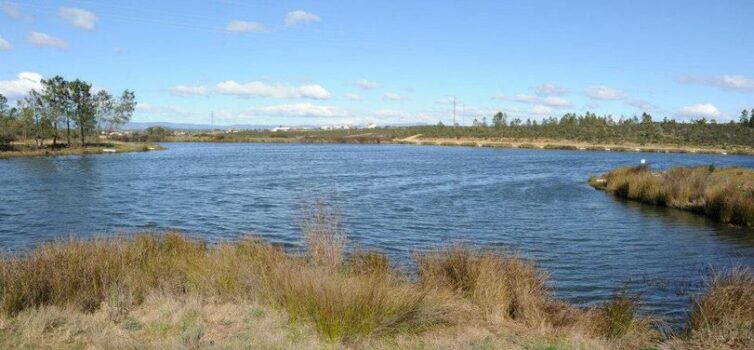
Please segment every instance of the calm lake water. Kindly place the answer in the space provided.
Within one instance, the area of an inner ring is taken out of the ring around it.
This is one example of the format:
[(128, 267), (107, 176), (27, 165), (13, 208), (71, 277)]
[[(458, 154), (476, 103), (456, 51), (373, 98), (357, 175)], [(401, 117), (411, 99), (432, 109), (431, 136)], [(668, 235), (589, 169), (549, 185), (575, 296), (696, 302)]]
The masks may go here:
[(177, 229), (210, 241), (232, 239), (251, 232), (283, 244), (298, 245), (301, 240), (297, 224), (307, 203), (322, 199), (339, 208), (351, 241), (360, 246), (380, 249), (406, 262), (414, 250), (460, 241), (483, 247), (505, 247), (535, 260), (552, 275), (556, 295), (580, 304), (602, 301), (623, 287), (640, 293), (648, 311), (675, 319), (682, 318), (689, 304), (690, 294), (699, 290), (709, 269), (739, 264), (754, 266), (754, 231), (721, 225), (694, 214), (617, 200), (587, 186), (586, 178), (618, 166), (638, 164), (643, 157), (656, 169), (677, 165), (754, 166), (754, 157), (734, 156), (560, 151), (388, 145), (197, 144), (167, 144), (167, 151), (129, 154), (0, 160), (0, 249), (22, 252), (41, 242), (57, 238), (108, 233)]

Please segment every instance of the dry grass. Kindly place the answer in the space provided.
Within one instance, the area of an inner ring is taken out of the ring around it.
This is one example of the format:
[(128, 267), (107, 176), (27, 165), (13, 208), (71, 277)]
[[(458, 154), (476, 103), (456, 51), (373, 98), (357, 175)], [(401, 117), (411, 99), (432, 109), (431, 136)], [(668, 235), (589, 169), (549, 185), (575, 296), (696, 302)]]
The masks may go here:
[(548, 300), (548, 290), (546, 284), (546, 275), (536, 269), (532, 263), (521, 259), (491, 252), (479, 251), (460, 246), (457, 246), (417, 255), (420, 283), (427, 288), (444, 289), (470, 301), (481, 309), (488, 318), (524, 321), (534, 326), (543, 323), (545, 317), (544, 310)]
[(743, 226), (754, 227), (754, 170), (739, 168), (730, 168), (716, 169), (712, 166), (702, 167), (676, 167), (662, 173), (654, 173), (646, 166), (618, 168), (600, 177), (592, 177), (589, 182), (594, 187), (624, 198), (637, 200), (647, 203), (678, 208), (704, 214), (722, 222)]
[(713, 348), (728, 349), (754, 349), (754, 275), (749, 268), (738, 267), (724, 273), (714, 273), (708, 284), (708, 292), (694, 299), (692, 306), (689, 321), (687, 340), (675, 344), (688, 348), (709, 349)]
[[(211, 246), (174, 233), (51, 243), (22, 256), (7, 256), (0, 260), (0, 348), (348, 348), (381, 349), (411, 348), (554, 349), (623, 349), (690, 344), (698, 339), (743, 339), (751, 335), (753, 278), (750, 270), (739, 270), (713, 280), (709, 292), (697, 300), (690, 332), (674, 339), (660, 339), (648, 319), (638, 313), (638, 300), (619, 296), (610, 303), (591, 309), (581, 309), (552, 298), (547, 289), (547, 276), (530, 262), (508, 254), (456, 246), (415, 255), (419, 277), (414, 279), (392, 268), (388, 257), (371, 251), (349, 251), (335, 212), (324, 209), (303, 224), (307, 254), (291, 254), (253, 237)], [(723, 343), (708, 341), (705, 345), (716, 346)]]

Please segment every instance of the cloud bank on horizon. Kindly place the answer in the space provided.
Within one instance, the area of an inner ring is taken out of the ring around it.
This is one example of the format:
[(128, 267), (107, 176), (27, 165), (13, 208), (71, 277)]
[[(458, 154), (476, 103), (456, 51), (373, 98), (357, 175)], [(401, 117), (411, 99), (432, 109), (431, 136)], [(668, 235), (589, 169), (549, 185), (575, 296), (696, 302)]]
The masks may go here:
[(466, 4), (436, 4), (432, 7), (395, 1), (362, 4), (323, 2), (293, 8), (276, 3), (177, 2), (84, 3), (64, 7), (53, 1), (16, 2), (0, 0), (0, 93), (15, 101), (40, 85), (40, 79), (57, 75), (88, 80), (105, 89), (135, 89), (140, 104), (134, 121), (207, 122), (211, 113), (220, 124), (390, 124), (451, 122), (453, 105), (466, 122), (502, 111), (516, 117), (539, 119), (571, 112), (631, 116), (649, 111), (656, 119), (671, 117), (683, 120), (699, 119), (736, 120), (741, 109), (754, 107), (754, 61), (742, 48), (754, 40), (754, 32), (746, 30), (754, 2), (736, 2), (714, 5), (701, 1), (656, 2), (645, 0), (615, 5), (594, 0), (564, 4), (535, 1), (506, 2), (477, 1)]

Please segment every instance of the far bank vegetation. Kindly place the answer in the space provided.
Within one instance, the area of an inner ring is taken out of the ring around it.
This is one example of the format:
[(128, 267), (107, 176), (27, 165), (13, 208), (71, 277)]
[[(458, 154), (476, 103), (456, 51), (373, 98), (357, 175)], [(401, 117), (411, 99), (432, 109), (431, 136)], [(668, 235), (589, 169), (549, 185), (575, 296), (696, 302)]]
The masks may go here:
[(647, 166), (628, 167), (615, 169), (601, 176), (589, 178), (589, 183), (594, 187), (620, 197), (657, 205), (661, 205), (690, 211), (705, 215), (721, 222), (750, 227), (754, 227), (754, 170), (743, 168), (717, 168), (713, 165), (693, 167), (676, 167), (660, 172), (654, 172)]

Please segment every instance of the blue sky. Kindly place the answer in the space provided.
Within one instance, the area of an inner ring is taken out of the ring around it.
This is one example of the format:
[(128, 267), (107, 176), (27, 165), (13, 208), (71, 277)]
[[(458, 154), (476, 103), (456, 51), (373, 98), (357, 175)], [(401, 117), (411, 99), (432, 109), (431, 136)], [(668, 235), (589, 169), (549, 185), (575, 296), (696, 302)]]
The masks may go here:
[(659, 119), (666, 116), (685, 120), (704, 117), (721, 121), (737, 119), (742, 108), (754, 109), (754, 1), (327, 1), (98, 1), (0, 1), (0, 93), (14, 99), (38, 85), (38, 78), (60, 75), (70, 79), (81, 78), (112, 92), (135, 89), (140, 106), (133, 120), (208, 123), (213, 111), (216, 124), (316, 125), (345, 124), (449, 123), (452, 119), (452, 97), (457, 101), (458, 121), (491, 116), (498, 109), (521, 119), (559, 116), (569, 111), (632, 116), (646, 110)]

